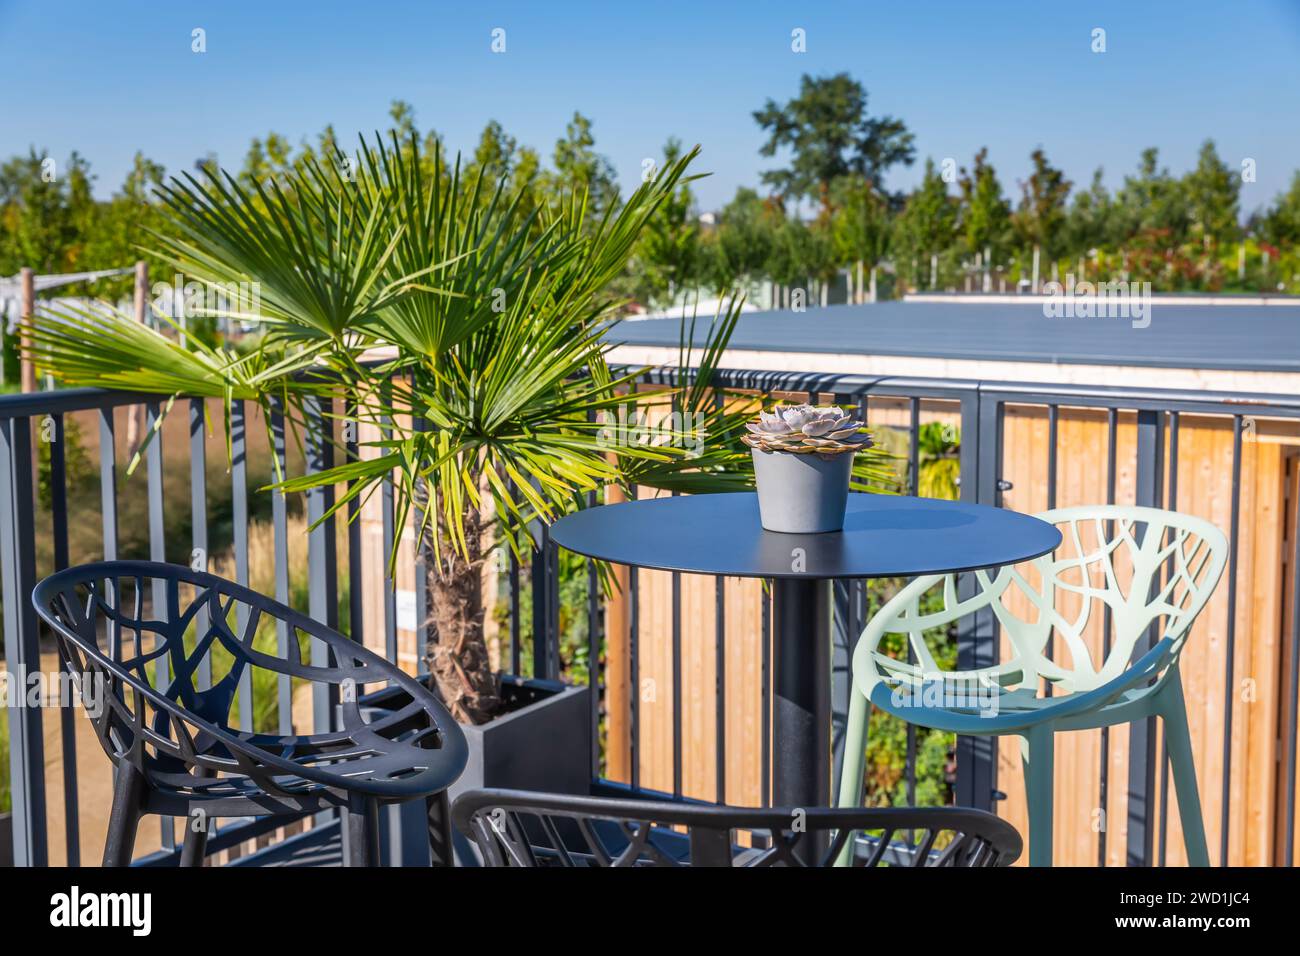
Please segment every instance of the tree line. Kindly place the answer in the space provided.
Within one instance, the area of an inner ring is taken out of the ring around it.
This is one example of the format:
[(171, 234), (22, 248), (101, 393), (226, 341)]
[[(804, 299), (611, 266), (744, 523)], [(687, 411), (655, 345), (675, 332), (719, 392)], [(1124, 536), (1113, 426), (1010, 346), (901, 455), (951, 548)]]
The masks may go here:
[(1101, 168), (1084, 184), (1072, 183), (1040, 147), (1031, 154), (1030, 175), (1008, 192), (983, 147), (968, 160), (926, 157), (920, 183), (909, 192), (890, 192), (883, 183), (889, 169), (913, 164), (917, 159), (912, 134), (900, 119), (869, 114), (866, 90), (846, 73), (824, 78), (804, 76), (798, 94), (783, 104), (770, 100), (753, 117), (768, 137), (761, 150), (765, 156), (783, 155), (787, 164), (763, 173), (764, 191), (744, 187), (696, 237), (694, 282), (721, 291), (737, 278), (775, 282), (784, 304), (790, 284), (812, 282), (814, 289), (847, 272), (849, 298), (860, 300), (924, 290), (997, 291), (1004, 288), (1039, 290), (1048, 279), (1149, 282), (1155, 291), (1300, 292), (1300, 172), (1294, 173), (1289, 189), (1264, 208), (1242, 217), (1242, 186), (1255, 178), (1253, 159), (1230, 162), (1206, 139), (1193, 168), (1178, 176), (1162, 164), (1155, 146), (1144, 150), (1118, 190), (1107, 189)]
[[(656, 211), (618, 285), (629, 299), (652, 308), (698, 295), (773, 284), (776, 304), (824, 296), (834, 281), (845, 281), (850, 300), (862, 301), (915, 291), (1037, 288), (1051, 278), (1147, 281), (1158, 291), (1300, 292), (1300, 171), (1273, 203), (1242, 218), (1241, 189), (1253, 174), (1253, 161), (1229, 162), (1207, 139), (1193, 168), (1177, 175), (1162, 164), (1156, 147), (1145, 149), (1119, 189), (1107, 189), (1100, 168), (1085, 185), (1071, 182), (1040, 147), (1032, 153), (1029, 177), (1007, 189), (983, 147), (967, 160), (926, 157), (920, 183), (907, 193), (886, 188), (888, 172), (917, 162), (914, 136), (902, 119), (870, 113), (866, 88), (846, 73), (825, 77), (804, 76), (796, 95), (783, 102), (770, 99), (752, 115), (765, 137), (760, 153), (777, 161), (756, 186), (742, 186), (721, 209), (703, 215), (688, 180)], [(47, 274), (128, 266), (158, 220), (154, 191), (168, 171), (140, 152), (118, 190), (107, 201), (94, 198), (94, 175), (86, 158), (75, 154), (62, 164), (35, 147), (0, 164), (0, 277), (26, 266)], [(463, 182), (492, 182), (503, 175), (524, 207), (544, 209), (581, 190), (598, 221), (620, 201), (614, 165), (597, 150), (591, 120), (576, 112), (547, 159), (490, 121), (457, 171)], [(271, 187), (290, 170), (311, 163), (346, 161), (356, 149), (327, 126), (312, 140), (296, 144), (273, 132), (251, 141), (236, 180), (243, 188)], [(390, 127), (400, 140), (418, 143), (429, 164), (445, 147), (438, 132), (418, 130), (411, 105), (398, 101), (390, 109)], [(63, 291), (115, 299), (129, 295), (130, 276)], [(661, 160), (642, 169), (648, 177), (683, 154), (682, 143), (670, 138)], [(441, 166), (446, 176), (457, 174), (455, 157)], [(168, 270), (158, 261), (150, 272), (159, 277)], [(215, 166), (215, 157), (205, 156), (195, 164)]]

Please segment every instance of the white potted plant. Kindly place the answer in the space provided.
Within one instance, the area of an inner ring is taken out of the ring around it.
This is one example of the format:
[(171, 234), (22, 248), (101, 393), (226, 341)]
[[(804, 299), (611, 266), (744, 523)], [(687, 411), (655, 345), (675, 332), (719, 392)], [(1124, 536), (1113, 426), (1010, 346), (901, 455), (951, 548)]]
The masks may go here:
[(750, 432), (743, 440), (751, 446), (762, 525), (765, 530), (788, 533), (816, 533), (838, 531), (843, 528), (854, 455), (874, 444), (862, 421), (838, 406), (801, 405), (777, 405), (746, 426)]

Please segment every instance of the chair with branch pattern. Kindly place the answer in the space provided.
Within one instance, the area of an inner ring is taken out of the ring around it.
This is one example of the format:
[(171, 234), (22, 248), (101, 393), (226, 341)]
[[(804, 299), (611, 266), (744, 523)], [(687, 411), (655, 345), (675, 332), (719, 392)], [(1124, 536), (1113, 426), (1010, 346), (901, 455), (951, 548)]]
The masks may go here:
[[(1011, 825), (983, 811), (957, 808), (766, 809), (488, 789), (469, 791), (457, 798), (451, 810), (457, 827), (474, 842), (485, 865), (500, 867), (587, 867), (718, 866), (727, 867), (828, 866), (842, 849), (851, 854), (855, 866), (985, 867), (1010, 865), (1021, 853), (1022, 839)], [(749, 847), (736, 840), (741, 832), (753, 838)], [(829, 849), (814, 849), (824, 841)]]
[[(1057, 732), (1098, 728), (1159, 716), (1163, 723), (1188, 859), (1194, 865), (1209, 865), (1178, 659), (1194, 623), (1215, 589), (1227, 561), (1228, 541), (1217, 527), (1196, 517), (1152, 508), (1112, 505), (1052, 510), (1037, 517), (1061, 527), (1064, 539), (1057, 552), (1016, 567), (974, 572), (975, 594), (961, 597), (955, 574), (921, 576), (905, 586), (871, 617), (853, 654), (853, 682), (839, 801), (842, 808), (861, 805), (867, 723), (871, 705), (916, 725), (965, 735), (1021, 737), (1029, 820), (1029, 864), (1052, 864), (1054, 736)], [(1002, 627), (1012, 651), (1008, 660), (978, 670), (944, 671), (938, 665), (925, 635), (945, 632), (956, 620), (980, 612), (990, 613)], [(886, 648), (889, 634), (902, 636), (907, 655)]]
[[(100, 704), (89, 712), (97, 735), (117, 771), (103, 865), (128, 865), (132, 860), (136, 829), (143, 814), (187, 817), (180, 865), (202, 865), (211, 818), (297, 816), (333, 809), (346, 811), (347, 865), (373, 865), (378, 861), (377, 816), (380, 803), (428, 799), (432, 830), (431, 837), (449, 847), (449, 818), (443, 794), (466, 766), (467, 746), (462, 731), (434, 695), (394, 665), (341, 634), (248, 588), (183, 566), (140, 561), (112, 561), (74, 567), (45, 578), (32, 593), (37, 612), (55, 631), (62, 663), (85, 694), (86, 682), (95, 682)], [(237, 724), (239, 710), (249, 717), (254, 671), (274, 673), (282, 707), (299, 687), (325, 688), (336, 727), (312, 734), (273, 734)], [(402, 706), (386, 713), (359, 705), (362, 694), (394, 686), (410, 697)]]

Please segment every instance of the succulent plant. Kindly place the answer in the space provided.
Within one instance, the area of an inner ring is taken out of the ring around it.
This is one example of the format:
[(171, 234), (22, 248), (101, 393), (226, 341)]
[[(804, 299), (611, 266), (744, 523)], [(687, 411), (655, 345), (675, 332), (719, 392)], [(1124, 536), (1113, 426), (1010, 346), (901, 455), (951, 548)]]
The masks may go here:
[(854, 417), (853, 413), (837, 406), (800, 405), (776, 405), (769, 411), (761, 412), (758, 420), (745, 425), (750, 433), (742, 439), (747, 445), (764, 451), (830, 456), (859, 451), (871, 447), (872, 441), (862, 422)]

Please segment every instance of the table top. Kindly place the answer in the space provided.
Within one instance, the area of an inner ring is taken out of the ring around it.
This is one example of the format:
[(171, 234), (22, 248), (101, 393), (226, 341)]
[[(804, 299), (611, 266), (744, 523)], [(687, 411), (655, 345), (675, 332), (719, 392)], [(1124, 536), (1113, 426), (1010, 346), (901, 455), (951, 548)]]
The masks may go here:
[(551, 539), (568, 550), (614, 563), (681, 572), (767, 578), (870, 578), (956, 572), (1011, 564), (1052, 552), (1062, 540), (1057, 528), (1032, 516), (994, 507), (915, 497), (854, 493), (849, 496), (844, 531), (815, 534), (790, 534), (766, 531), (760, 525), (757, 496), (751, 492), (655, 498), (588, 508), (560, 519), (551, 528)]

